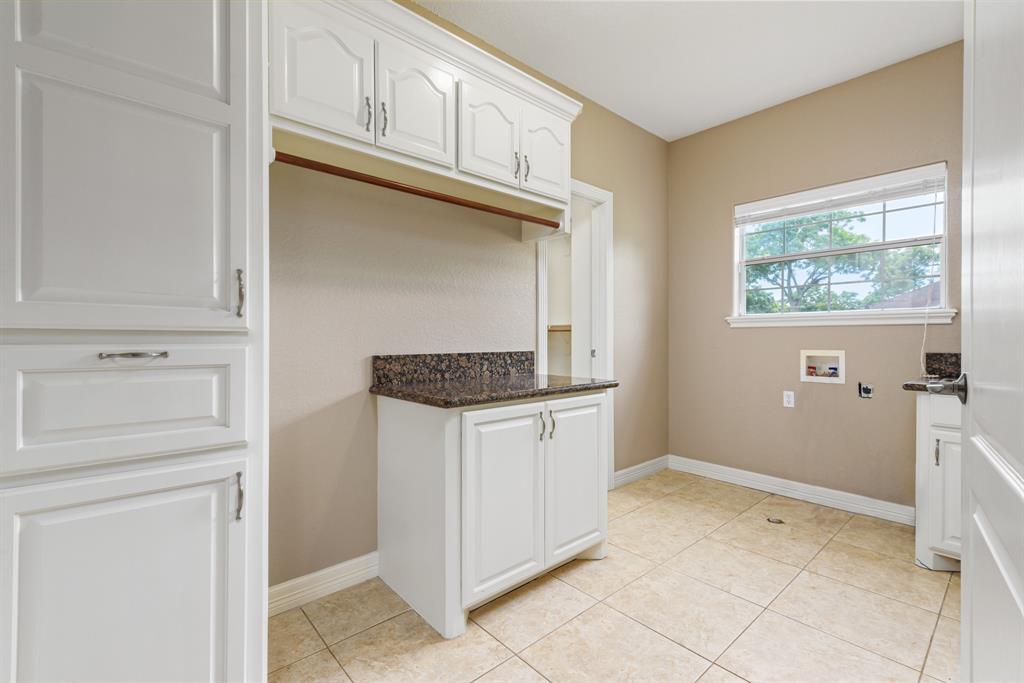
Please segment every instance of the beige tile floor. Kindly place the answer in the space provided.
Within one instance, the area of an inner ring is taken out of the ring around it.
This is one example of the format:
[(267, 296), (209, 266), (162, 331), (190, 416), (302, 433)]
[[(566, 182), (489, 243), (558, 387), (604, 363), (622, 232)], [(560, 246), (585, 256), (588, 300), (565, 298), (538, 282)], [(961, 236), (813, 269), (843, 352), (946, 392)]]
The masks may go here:
[[(663, 471), (609, 493), (609, 547), (606, 559), (571, 562), (472, 612), (467, 634), (445, 642), (377, 578), (271, 618), (268, 660), (270, 683), (407, 681), (558, 682), (670, 681), (712, 683), (758, 682), (810, 683), (955, 681), (959, 653), (960, 575), (925, 570), (914, 565), (913, 528), (676, 472)], [(768, 524), (766, 517), (780, 517), (784, 524)]]

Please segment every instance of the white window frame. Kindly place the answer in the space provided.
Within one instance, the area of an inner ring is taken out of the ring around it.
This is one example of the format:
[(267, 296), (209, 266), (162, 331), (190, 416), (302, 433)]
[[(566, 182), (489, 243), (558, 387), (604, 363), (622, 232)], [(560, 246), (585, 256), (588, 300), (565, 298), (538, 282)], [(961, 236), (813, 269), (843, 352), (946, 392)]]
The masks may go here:
[[(827, 209), (830, 205), (845, 206), (870, 202), (873, 194), (882, 193), (884, 189), (921, 182), (941, 176), (947, 178), (945, 161), (924, 166), (851, 181), (738, 205), (734, 212), (733, 295), (733, 312), (725, 319), (731, 327), (763, 327), (932, 324), (950, 324), (958, 311), (948, 306), (949, 265), (948, 260), (948, 191), (944, 203), (944, 226), (940, 243), (941, 273), (940, 306), (927, 308), (896, 308), (890, 309), (746, 314), (744, 231), (739, 219), (750, 225), (754, 216), (763, 215), (765, 221), (780, 217), (780, 212), (798, 216), (811, 206), (816, 210)], [(794, 254), (795, 259), (816, 256), (817, 252), (801, 255)], [(898, 247), (901, 243), (894, 241), (891, 246)], [(908, 243), (920, 241), (912, 238)]]

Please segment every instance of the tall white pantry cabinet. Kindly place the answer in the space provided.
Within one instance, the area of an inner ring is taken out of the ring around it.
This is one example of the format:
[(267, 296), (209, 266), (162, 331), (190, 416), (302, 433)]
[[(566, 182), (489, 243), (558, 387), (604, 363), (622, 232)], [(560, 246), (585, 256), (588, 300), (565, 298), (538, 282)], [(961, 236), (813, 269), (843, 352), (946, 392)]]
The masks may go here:
[(256, 681), (264, 679), (266, 595), (266, 192), (268, 155), (265, 4), (258, 2), (30, 2), (0, 2), (0, 239), (0, 681)]

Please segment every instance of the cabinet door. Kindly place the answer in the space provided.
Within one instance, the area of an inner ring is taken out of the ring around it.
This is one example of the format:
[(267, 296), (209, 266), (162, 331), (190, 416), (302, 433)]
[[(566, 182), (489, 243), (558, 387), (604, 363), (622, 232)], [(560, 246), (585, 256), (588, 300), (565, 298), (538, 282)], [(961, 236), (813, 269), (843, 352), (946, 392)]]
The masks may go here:
[(0, 158), (0, 222), (0, 317), (6, 326), (41, 328), (143, 329), (239, 329), (248, 326), (239, 283), (248, 276), (247, 246), (249, 218), (260, 210), (262, 117), (252, 89), (259, 88), (262, 71), (249, 62), (247, 21), (254, 5), (224, 0), (203, 2), (135, 2), (0, 3), (0, 25), (5, 26), (0, 46)]
[(242, 458), (216, 464), (171, 467), (10, 489), (0, 494), (0, 615), (0, 672), (21, 683), (49, 681), (244, 681), (245, 605), (245, 515), (236, 520), (239, 508), (238, 472), (244, 485), (247, 462)]
[(374, 109), (373, 75), (374, 41), (370, 33), (357, 19), (343, 15), (326, 3), (271, 3), (271, 103), (272, 113), (326, 130), (373, 143), (372, 117)]
[(523, 157), (522, 182), (521, 187), (535, 193), (567, 201), (570, 195), (571, 157), (570, 159), (570, 122), (530, 104), (524, 104), (522, 122), (521, 153)]
[(395, 39), (381, 35), (377, 47), (377, 110), (376, 141), (379, 146), (450, 167), (455, 165), (455, 120), (456, 116), (455, 95), (456, 70), (453, 66), (424, 51)]
[(931, 517), (929, 526), (931, 535), (930, 544), (935, 551), (958, 558), (961, 552), (961, 526), (962, 522), (961, 489), (961, 436), (959, 432), (934, 428), (931, 432), (930, 445), (934, 459), (929, 468), (929, 513)]
[(521, 101), (509, 93), (482, 80), (468, 77), (459, 82), (459, 169), (518, 188), (521, 169), (521, 160), (519, 156)]
[(546, 405), (548, 428), (545, 483), (546, 487), (546, 564), (550, 565), (570, 558), (605, 538), (607, 530), (607, 433), (605, 421), (605, 399), (602, 394), (549, 401)]
[(544, 460), (541, 419), (543, 404), (537, 403), (466, 412), (463, 416), (463, 503), (462, 558), (463, 604), (468, 606), (492, 596), (541, 571), (544, 565)]

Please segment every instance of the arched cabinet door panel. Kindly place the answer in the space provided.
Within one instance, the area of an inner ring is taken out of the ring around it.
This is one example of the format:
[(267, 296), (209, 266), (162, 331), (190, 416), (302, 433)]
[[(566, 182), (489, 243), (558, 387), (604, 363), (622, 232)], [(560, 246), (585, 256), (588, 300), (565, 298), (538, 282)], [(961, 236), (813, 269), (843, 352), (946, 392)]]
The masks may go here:
[(508, 92), (479, 79), (465, 78), (459, 84), (459, 169), (518, 188), (521, 175), (521, 161), (519, 148), (522, 101)]
[(377, 44), (377, 73), (376, 142), (378, 146), (450, 167), (455, 166), (456, 130), (455, 84), (458, 78), (455, 67), (420, 49), (382, 35)]
[(369, 31), (354, 19), (341, 16), (330, 6), (313, 4), (270, 3), (272, 60), (271, 106), (273, 113), (329, 131), (373, 143), (374, 88), (373, 81), (374, 41)]
[(523, 159), (523, 166), (521, 187), (535, 193), (562, 200), (568, 200), (570, 192), (570, 122), (532, 105), (524, 104), (523, 115), (521, 152)]

